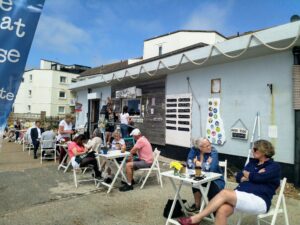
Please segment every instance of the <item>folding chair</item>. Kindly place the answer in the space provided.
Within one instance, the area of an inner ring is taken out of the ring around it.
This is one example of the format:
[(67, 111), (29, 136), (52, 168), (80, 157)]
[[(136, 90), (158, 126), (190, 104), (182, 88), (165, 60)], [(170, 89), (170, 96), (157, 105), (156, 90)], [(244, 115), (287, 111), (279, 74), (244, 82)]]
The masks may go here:
[(224, 173), (223, 174), (225, 183), (225, 187), (227, 183), (227, 160), (223, 160), (225, 161), (219, 161), (219, 166), (223, 168)]
[[(283, 178), (283, 179), (281, 182), (280, 189), (275, 208), (271, 208), (267, 213), (257, 215), (257, 224), (260, 225), (260, 222), (263, 221), (263, 222), (268, 224), (275, 225), (277, 217), (279, 213), (284, 213), (284, 215), (285, 225), (289, 225), (288, 215), (287, 212), (285, 199), (284, 192), (285, 187), (287, 179), (288, 178)], [(244, 214), (245, 213), (241, 213), (238, 220), (237, 225), (241, 225), (242, 218)], [(271, 222), (267, 220), (264, 219), (268, 217), (272, 217), (272, 218)]]
[[(95, 178), (95, 174), (93, 168), (93, 166), (91, 165), (89, 165), (85, 167), (81, 167), (75, 168), (73, 166), (73, 176), (75, 187), (77, 188), (79, 183), (82, 182), (94, 181), (95, 187), (97, 184), (98, 179)], [(92, 174), (93, 178), (82, 179), (78, 180), (77, 175), (77, 173), (84, 174), (85, 174), (86, 170), (88, 170), (88, 169), (92, 170), (91, 176)]]
[(32, 144), (31, 140), (30, 135), (29, 135), (25, 133), (23, 137), (23, 151), (28, 150), (29, 150), (29, 155), (30, 153), (31, 147), (33, 150), (34, 146)]
[(153, 153), (154, 159), (154, 160), (151, 167), (149, 168), (143, 168), (138, 170), (141, 171), (147, 171), (145, 178), (143, 175), (140, 179), (139, 184), (143, 179), (143, 182), (140, 188), (141, 189), (143, 188), (151, 172), (154, 171), (156, 172), (158, 182), (161, 186), (161, 188), (163, 187), (162, 178), (161, 176), (159, 163), (158, 159), (161, 152), (156, 148), (155, 149)]
[[(283, 179), (281, 182), (280, 190), (279, 193), (278, 198), (276, 203), (275, 208), (271, 208), (267, 213), (257, 215), (257, 224), (260, 225), (260, 221), (273, 225), (275, 225), (277, 217), (279, 213), (283, 213), (284, 215), (285, 225), (289, 225), (289, 223), (286, 205), (284, 193), (287, 178), (283, 178)], [(268, 217), (272, 217), (272, 218), (271, 222), (264, 219)]]
[[(54, 140), (41, 140), (41, 163), (42, 165), (42, 160), (45, 159), (54, 159), (56, 163), (56, 141)], [(46, 153), (50, 153), (54, 155), (53, 157), (51, 156), (46, 156)], [(45, 155), (43, 154), (44, 152), (45, 154)]]

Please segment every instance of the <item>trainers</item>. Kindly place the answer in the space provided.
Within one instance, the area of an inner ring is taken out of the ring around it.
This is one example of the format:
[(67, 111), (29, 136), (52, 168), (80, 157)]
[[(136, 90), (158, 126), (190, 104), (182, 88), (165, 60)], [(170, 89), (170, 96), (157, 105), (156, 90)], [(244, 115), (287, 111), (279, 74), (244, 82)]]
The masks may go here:
[(193, 206), (186, 207), (186, 210), (189, 212), (196, 212), (200, 210), (200, 208), (197, 208), (195, 204), (191, 205)]
[(109, 177), (105, 178), (104, 181), (105, 183), (110, 184), (112, 181), (113, 180)]
[(124, 192), (133, 190), (133, 185), (130, 185), (126, 184), (118, 189), (120, 190), (118, 191)]
[[(128, 184), (128, 183), (122, 180), (121, 183), (121, 184), (125, 185)], [(132, 185), (135, 185), (136, 184), (133, 178), (132, 183)]]

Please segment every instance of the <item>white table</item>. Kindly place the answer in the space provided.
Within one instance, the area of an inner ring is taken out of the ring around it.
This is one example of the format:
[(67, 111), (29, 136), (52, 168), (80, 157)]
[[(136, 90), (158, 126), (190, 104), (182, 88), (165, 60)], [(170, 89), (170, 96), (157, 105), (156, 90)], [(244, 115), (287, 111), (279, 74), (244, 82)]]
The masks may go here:
[[(130, 152), (127, 152), (127, 151), (123, 153), (119, 150), (111, 150), (106, 154), (96, 154), (96, 157), (103, 158), (104, 158), (105, 161), (113, 161), (116, 166), (117, 170), (115, 173), (114, 179), (112, 180), (111, 184), (108, 184), (103, 181), (99, 181), (99, 182), (97, 186), (98, 188), (100, 185), (101, 184), (108, 187), (109, 188), (107, 192), (108, 193), (110, 192), (114, 185), (120, 173), (123, 179), (123, 180), (127, 182), (127, 179), (122, 170), (124, 165), (126, 161), (127, 156), (131, 155), (130, 154)], [(123, 159), (120, 165), (117, 160), (117, 158), (123, 158)]]
[[(187, 172), (184, 176), (174, 175), (174, 170), (170, 171), (162, 172), (161, 175), (169, 178), (174, 189), (175, 193), (174, 200), (170, 210), (166, 224), (167, 225), (170, 223), (175, 224), (180, 224), (175, 220), (171, 219), (177, 199), (178, 199), (186, 216), (188, 216), (187, 212), (181, 198), (180, 193), (181, 188), (183, 184), (188, 184), (196, 188), (199, 188), (200, 191), (203, 199), (200, 210), (201, 211), (203, 210), (204, 206), (208, 204), (208, 200), (207, 195), (211, 182), (212, 181), (217, 179), (221, 177), (223, 175), (218, 173), (210, 172), (202, 172), (205, 176), (206, 177), (201, 180), (194, 180), (194, 178), (190, 178)], [(214, 217), (213, 212), (211, 215), (210, 213), (210, 217), (214, 222)], [(176, 180), (180, 182), (176, 186), (175, 182)], [(207, 184), (205, 188), (203, 184)]]

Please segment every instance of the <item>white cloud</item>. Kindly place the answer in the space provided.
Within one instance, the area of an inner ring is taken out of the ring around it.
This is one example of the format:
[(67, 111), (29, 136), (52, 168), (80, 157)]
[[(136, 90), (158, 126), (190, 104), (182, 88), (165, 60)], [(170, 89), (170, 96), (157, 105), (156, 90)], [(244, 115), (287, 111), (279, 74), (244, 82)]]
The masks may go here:
[(231, 30), (230, 29), (227, 25), (227, 19), (231, 11), (232, 0), (226, 3), (228, 4), (224, 4), (225, 2), (221, 4), (215, 4), (211, 3), (209, 4), (203, 5), (194, 10), (191, 14), (191, 15), (183, 25), (184, 30), (185, 29), (198, 30), (213, 30), (227, 33)]
[(91, 39), (89, 34), (87, 32), (71, 23), (61, 20), (63, 19), (54, 18), (46, 16), (42, 16), (40, 22), (38, 26), (36, 37), (36, 43), (38, 47), (46, 50), (58, 53), (69, 54), (76, 54), (80, 52), (80, 50), (84, 49), (86, 45), (89, 45)]

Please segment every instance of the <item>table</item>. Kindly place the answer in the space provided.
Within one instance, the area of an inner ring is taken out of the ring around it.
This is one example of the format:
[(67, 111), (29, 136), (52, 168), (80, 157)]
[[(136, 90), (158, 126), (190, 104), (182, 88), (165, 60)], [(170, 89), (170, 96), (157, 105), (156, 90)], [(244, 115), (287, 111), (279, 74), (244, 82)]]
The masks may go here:
[[(108, 184), (103, 181), (99, 181), (97, 185), (97, 189), (100, 185), (101, 184), (108, 187), (109, 188), (107, 192), (109, 194), (114, 185), (120, 173), (122, 177), (127, 183), (127, 179), (125, 175), (124, 174), (122, 169), (126, 161), (127, 156), (131, 155), (130, 154), (130, 152), (127, 152), (127, 151), (123, 153), (119, 150), (111, 150), (106, 154), (96, 154), (96, 157), (102, 158), (106, 161), (110, 160), (113, 161), (117, 168), (117, 170), (115, 173), (114, 179), (112, 180), (111, 184)], [(123, 158), (121, 164), (118, 163), (116, 159), (118, 158)]]
[[(184, 212), (186, 216), (188, 216), (187, 212), (185, 208), (180, 195), (180, 191), (183, 184), (187, 184), (191, 185), (196, 188), (199, 188), (203, 199), (200, 210), (201, 211), (203, 210), (204, 206), (208, 204), (208, 200), (207, 195), (211, 182), (212, 181), (217, 179), (221, 177), (223, 175), (222, 174), (211, 172), (202, 172), (205, 176), (206, 177), (201, 180), (195, 180), (192, 178), (190, 178), (188, 173), (184, 174), (183, 176), (175, 175), (174, 174), (174, 170), (163, 172), (162, 171), (161, 175), (169, 178), (174, 189), (175, 193), (174, 200), (170, 210), (166, 224), (167, 225), (170, 223), (175, 224), (180, 224), (175, 220), (171, 219), (177, 199), (178, 199)], [(210, 215), (210, 219), (214, 221), (214, 217), (213, 213), (211, 214)], [(177, 187), (175, 183), (176, 179), (179, 183)], [(206, 183), (208, 183), (207, 184), (206, 188), (202, 185)]]
[(62, 168), (64, 169), (64, 172), (66, 172), (71, 163), (71, 161), (68, 162), (66, 166), (64, 163), (65, 161), (68, 157), (68, 147), (67, 143), (63, 143), (65, 144), (56, 144), (55, 149), (56, 152), (56, 146), (58, 146), (64, 148), (64, 149), (66, 152), (66, 154), (61, 162), (58, 167), (58, 169), (59, 171), (61, 167)]

